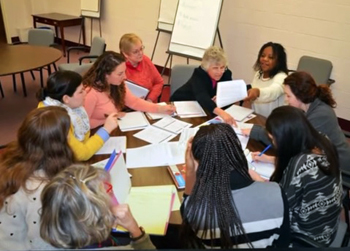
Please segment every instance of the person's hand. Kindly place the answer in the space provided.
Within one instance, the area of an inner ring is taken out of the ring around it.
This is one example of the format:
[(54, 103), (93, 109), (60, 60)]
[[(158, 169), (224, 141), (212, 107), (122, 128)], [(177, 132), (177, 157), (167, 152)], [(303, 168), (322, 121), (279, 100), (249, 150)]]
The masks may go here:
[(121, 226), (130, 232), (130, 233), (134, 238), (140, 236), (142, 233), (140, 229), (138, 224), (132, 214), (128, 205), (129, 204), (120, 204), (112, 207), (112, 212), (115, 217), (116, 217), (115, 224)]
[(274, 163), (275, 159), (275, 157), (273, 156), (268, 155), (264, 154), (263, 154), (260, 156), (259, 157), (260, 152), (253, 152), (251, 153), (252, 157), (252, 160), (253, 158), (254, 162), (259, 162)]
[(195, 174), (197, 170), (198, 166), (198, 164), (195, 160), (192, 153), (192, 145), (193, 137), (192, 137), (188, 140), (185, 154), (186, 172), (186, 174)]
[(243, 135), (247, 137), (249, 137), (251, 132), (251, 128), (243, 128), (245, 129), (241, 129)]
[(257, 172), (251, 169), (249, 169), (249, 174), (254, 181), (260, 181), (262, 182), (267, 181), (261, 177)]
[(106, 120), (103, 127), (105, 128), (105, 129), (109, 134), (118, 127), (118, 113), (111, 113), (111, 114), (107, 116)]
[(215, 95), (212, 99), (212, 102), (213, 100), (216, 104), (217, 97)]
[(224, 111), (224, 112), (219, 115), (225, 123), (232, 125), (237, 127), (237, 124), (235, 120), (231, 115)]
[(162, 113), (169, 114), (169, 115), (174, 114), (176, 110), (175, 106), (171, 105), (158, 105), (158, 113)]
[(247, 101), (245, 100), (251, 101), (255, 101), (260, 95), (260, 89), (258, 88), (252, 88), (248, 90), (248, 96), (243, 100)]

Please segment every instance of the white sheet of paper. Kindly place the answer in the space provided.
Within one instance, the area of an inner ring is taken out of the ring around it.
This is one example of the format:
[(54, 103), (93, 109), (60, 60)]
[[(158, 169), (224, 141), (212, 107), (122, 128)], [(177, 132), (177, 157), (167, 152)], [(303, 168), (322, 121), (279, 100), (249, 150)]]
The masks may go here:
[(161, 129), (152, 125), (150, 125), (143, 130), (135, 134), (134, 133), (134, 137), (138, 138), (152, 144), (157, 144), (162, 142), (166, 142), (172, 139), (177, 136), (177, 133), (172, 133), (172, 132)]
[(117, 152), (121, 150), (124, 154), (126, 151), (126, 136), (119, 136), (115, 137), (111, 137), (107, 140), (99, 151), (94, 154), (100, 155), (98, 154), (110, 154), (114, 151), (112, 150), (116, 150)]
[(176, 134), (181, 133), (184, 128), (188, 128), (192, 126), (192, 124), (170, 117), (166, 117), (153, 124), (153, 126), (169, 131)]
[(253, 113), (253, 110), (248, 108), (242, 107), (237, 105), (233, 105), (228, 108), (224, 110), (231, 115), (236, 121), (242, 121), (248, 116)]
[(129, 80), (126, 80), (124, 81), (127, 87), (131, 92), (133, 95), (138, 97), (144, 99), (146, 98), (149, 92), (150, 91), (146, 88), (137, 84), (138, 83), (133, 83), (133, 82)]
[(195, 136), (195, 135), (199, 129), (200, 128), (196, 127), (194, 128), (185, 128), (182, 132), (179, 139), (179, 147), (185, 151), (187, 146), (188, 141), (191, 137)]
[(252, 164), (252, 157), (251, 152), (247, 149), (246, 148), (245, 153), (246, 157), (248, 162), (249, 168), (255, 171), (264, 178), (266, 179), (270, 179), (271, 176), (274, 171), (275, 168), (273, 164), (271, 163), (259, 162), (255, 162), (255, 160)]
[[(166, 117), (170, 117), (170, 115), (158, 113), (146, 113), (146, 114), (151, 120), (155, 120), (160, 119)], [(164, 102), (160, 102), (162, 103), (158, 103), (158, 105), (162, 105), (163, 106), (167, 104)]]
[(190, 117), (195, 117), (206, 116), (206, 114), (203, 109), (199, 104), (197, 101), (177, 101), (173, 103), (176, 108), (176, 111), (179, 117), (180, 116), (181, 118)]
[(120, 129), (122, 132), (136, 130), (144, 128), (148, 126), (150, 124), (149, 123), (147, 119), (144, 114), (144, 113), (138, 111), (136, 112), (132, 112), (126, 113), (124, 117), (120, 118), (122, 119), (118, 121)]
[(247, 90), (246, 83), (242, 80), (231, 80), (229, 81), (225, 81), (219, 82), (217, 83), (217, 87), (216, 102), (218, 107), (223, 107), (234, 103), (243, 100), (246, 96), (247, 98)]

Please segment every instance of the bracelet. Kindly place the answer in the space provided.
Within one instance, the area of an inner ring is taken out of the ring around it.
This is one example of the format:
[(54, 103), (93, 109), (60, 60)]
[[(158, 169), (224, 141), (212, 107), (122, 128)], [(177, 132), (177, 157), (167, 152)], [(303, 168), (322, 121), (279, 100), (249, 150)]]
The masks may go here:
[(145, 235), (146, 234), (144, 229), (141, 225), (139, 228), (141, 232), (141, 235), (137, 237), (133, 237), (130, 233), (130, 239), (134, 242), (135, 242), (143, 238)]

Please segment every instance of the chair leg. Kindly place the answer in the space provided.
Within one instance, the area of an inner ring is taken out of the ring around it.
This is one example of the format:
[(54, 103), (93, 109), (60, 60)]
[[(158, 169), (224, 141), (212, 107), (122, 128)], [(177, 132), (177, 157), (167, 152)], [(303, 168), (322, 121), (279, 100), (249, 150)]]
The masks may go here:
[(4, 98), (4, 95), (2, 85), (0, 81), (0, 90), (2, 98)]
[(30, 72), (33, 80), (35, 80), (35, 77), (33, 71), (31, 70)]
[(42, 68), (39, 69), (40, 75), (40, 83), (42, 88), (44, 88), (43, 79), (43, 75)]
[(55, 63), (53, 63), (53, 65), (56, 73), (57, 70), (57, 67)]
[(47, 68), (48, 74), (48, 78), (50, 76), (52, 72), (51, 71), (51, 65), (48, 65)]
[(22, 72), (19, 74), (21, 75), (22, 87), (24, 95), (24, 97), (27, 97), (26, 86), (25, 87), (24, 73)]
[(12, 74), (13, 82), (13, 89), (16, 94), (17, 91), (16, 82), (16, 78), (15, 74)]

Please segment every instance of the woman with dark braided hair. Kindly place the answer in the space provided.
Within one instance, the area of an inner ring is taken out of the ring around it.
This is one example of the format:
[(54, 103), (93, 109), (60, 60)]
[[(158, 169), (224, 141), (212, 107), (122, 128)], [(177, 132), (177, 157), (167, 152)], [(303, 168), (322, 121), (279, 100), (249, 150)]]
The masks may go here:
[(197, 247), (199, 243), (207, 247), (234, 248), (264, 248), (269, 246), (288, 247), (289, 243), (289, 228), (288, 205), (284, 193), (277, 183), (270, 183), (254, 182), (249, 175), (247, 162), (239, 141), (232, 127), (227, 124), (215, 124), (201, 127), (193, 139), (189, 141), (186, 152), (186, 184), (183, 203), (181, 209), (183, 220), (183, 226), (182, 233), (186, 248)]

